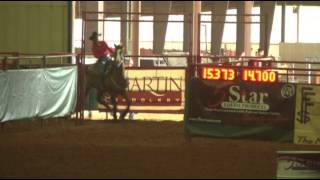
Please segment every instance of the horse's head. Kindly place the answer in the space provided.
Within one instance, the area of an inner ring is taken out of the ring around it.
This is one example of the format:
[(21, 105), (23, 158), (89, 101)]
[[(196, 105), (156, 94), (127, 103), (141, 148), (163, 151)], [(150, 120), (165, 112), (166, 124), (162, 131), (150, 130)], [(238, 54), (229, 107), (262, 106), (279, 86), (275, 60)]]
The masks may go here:
[(114, 63), (113, 72), (117, 81), (117, 82), (121, 84), (121, 86), (127, 86), (127, 79), (125, 77), (124, 59), (124, 48), (122, 44), (117, 45), (115, 44)]
[(124, 48), (122, 44), (117, 45), (115, 44), (114, 43), (115, 49), (114, 60), (117, 62), (123, 62), (124, 60)]
[(125, 76), (125, 69), (124, 64), (123, 62), (115, 61), (114, 63), (113, 72), (113, 76), (115, 79), (119, 84), (122, 88), (126, 88), (128, 85), (128, 81), (126, 77)]

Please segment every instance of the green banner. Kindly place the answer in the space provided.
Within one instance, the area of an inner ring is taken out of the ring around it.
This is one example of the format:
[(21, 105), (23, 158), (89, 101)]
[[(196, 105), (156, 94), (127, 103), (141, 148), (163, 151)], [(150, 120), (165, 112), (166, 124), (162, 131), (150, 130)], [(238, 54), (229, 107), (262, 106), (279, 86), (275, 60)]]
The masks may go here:
[(297, 144), (309, 144), (320, 145), (320, 111), (319, 113), (320, 107), (320, 86), (310, 85), (298, 85), (297, 88), (296, 102), (295, 123), (295, 133), (294, 142)]
[(186, 133), (191, 136), (206, 136), (230, 138), (243, 138), (258, 139), (275, 140), (289, 142), (293, 142), (293, 125), (295, 101), (295, 86), (290, 84), (272, 83), (249, 83), (233, 81), (204, 81), (197, 79), (192, 79), (189, 84), (185, 120), (185, 127)]
[(40, 69), (32, 69), (16, 70), (0, 71), (0, 122), (3, 122), (22, 119), (39, 118), (45, 118), (62, 117), (71, 114), (74, 110), (76, 105), (77, 85), (77, 66), (71, 66), (69, 67), (64, 67)]

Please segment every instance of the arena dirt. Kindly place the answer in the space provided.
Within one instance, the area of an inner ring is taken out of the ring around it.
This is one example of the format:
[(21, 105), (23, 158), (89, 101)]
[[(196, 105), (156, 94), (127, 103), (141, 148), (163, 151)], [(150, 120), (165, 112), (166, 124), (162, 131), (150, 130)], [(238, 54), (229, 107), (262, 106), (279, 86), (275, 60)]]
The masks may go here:
[(320, 146), (311, 146), (287, 144), (265, 141), (240, 140), (222, 139), (194, 138), (190, 143), (184, 139), (183, 122), (164, 121), (160, 122), (140, 121), (128, 121), (121, 123), (114, 123), (110, 121), (87, 121), (82, 125), (76, 125), (74, 120), (51, 120), (43, 122), (39, 121), (27, 122), (15, 122), (6, 124), (0, 133), (0, 178), (276, 178), (276, 150), (320, 150)]

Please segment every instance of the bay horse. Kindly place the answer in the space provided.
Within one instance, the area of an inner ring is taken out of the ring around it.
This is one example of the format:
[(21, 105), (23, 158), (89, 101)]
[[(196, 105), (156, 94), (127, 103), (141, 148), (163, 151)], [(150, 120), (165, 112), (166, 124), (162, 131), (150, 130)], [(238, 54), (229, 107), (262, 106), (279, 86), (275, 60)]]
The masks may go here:
[[(104, 64), (97, 64), (90, 65), (85, 68), (85, 96), (87, 97), (88, 93), (91, 88), (95, 88), (97, 91), (97, 101), (101, 104), (105, 106), (108, 111), (112, 111), (114, 120), (118, 120), (117, 115), (118, 110), (117, 105), (117, 98), (122, 97), (125, 101), (126, 106), (124, 110), (120, 114), (120, 120), (124, 120), (125, 116), (129, 111), (131, 102), (129, 100), (127, 91), (128, 85), (128, 81), (125, 77), (124, 61), (123, 57), (123, 49), (122, 45), (115, 45), (114, 60), (109, 62), (109, 67), (107, 73), (102, 73), (98, 71), (98, 66), (104, 66)], [(110, 101), (106, 100), (106, 97), (110, 97)], [(110, 102), (113, 105), (110, 108)]]

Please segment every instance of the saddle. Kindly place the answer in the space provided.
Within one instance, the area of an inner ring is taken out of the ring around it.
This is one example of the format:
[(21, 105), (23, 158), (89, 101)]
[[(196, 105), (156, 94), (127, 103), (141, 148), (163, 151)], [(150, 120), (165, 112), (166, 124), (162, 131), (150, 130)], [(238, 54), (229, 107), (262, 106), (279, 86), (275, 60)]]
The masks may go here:
[(88, 70), (92, 73), (94, 73), (94, 74), (103, 76), (107, 74), (111, 74), (109, 72), (113, 71), (112, 70), (112, 61), (110, 60), (98, 60), (97, 63), (93, 64), (94, 65), (89, 66)]

